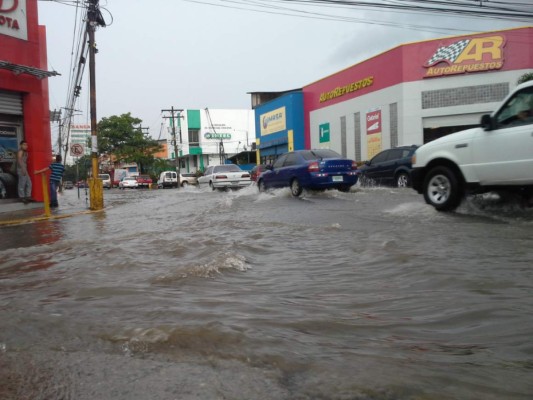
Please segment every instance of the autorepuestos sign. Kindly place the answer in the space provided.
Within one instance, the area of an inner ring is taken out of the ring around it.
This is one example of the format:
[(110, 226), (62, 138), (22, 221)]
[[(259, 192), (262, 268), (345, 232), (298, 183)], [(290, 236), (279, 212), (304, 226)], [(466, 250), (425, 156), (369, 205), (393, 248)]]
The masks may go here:
[(438, 47), (425, 64), (426, 72), (425, 78), (451, 75), (498, 70), (502, 68), (504, 64), (504, 53), (505, 37), (502, 35), (487, 36), (461, 39), (446, 45)]

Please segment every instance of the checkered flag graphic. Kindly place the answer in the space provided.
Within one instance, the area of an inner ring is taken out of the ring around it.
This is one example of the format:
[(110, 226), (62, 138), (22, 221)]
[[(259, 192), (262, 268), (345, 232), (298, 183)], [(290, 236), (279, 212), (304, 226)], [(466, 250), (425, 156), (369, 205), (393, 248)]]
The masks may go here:
[(431, 66), (439, 62), (444, 61), (448, 61), (453, 63), (463, 51), (470, 41), (470, 39), (466, 39), (454, 43), (448, 46), (444, 47), (439, 47), (433, 56), (427, 61), (427, 66)]

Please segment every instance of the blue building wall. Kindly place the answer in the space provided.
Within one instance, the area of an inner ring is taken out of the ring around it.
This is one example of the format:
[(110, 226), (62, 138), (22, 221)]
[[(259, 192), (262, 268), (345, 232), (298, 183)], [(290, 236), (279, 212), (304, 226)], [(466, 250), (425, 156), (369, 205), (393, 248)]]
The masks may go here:
[[(259, 106), (255, 110), (256, 142), (258, 144), (260, 163), (270, 162), (276, 159), (279, 155), (288, 151), (291, 144), (293, 148), (290, 150), (299, 150), (304, 149), (305, 144), (304, 131), (303, 94), (301, 91), (295, 91), (282, 96)], [(272, 112), (279, 109), (284, 109), (285, 121), (285, 127), (277, 131), (262, 135), (262, 127), (265, 127), (268, 122), (264, 118), (270, 116)], [(292, 130), (292, 139), (288, 133)]]

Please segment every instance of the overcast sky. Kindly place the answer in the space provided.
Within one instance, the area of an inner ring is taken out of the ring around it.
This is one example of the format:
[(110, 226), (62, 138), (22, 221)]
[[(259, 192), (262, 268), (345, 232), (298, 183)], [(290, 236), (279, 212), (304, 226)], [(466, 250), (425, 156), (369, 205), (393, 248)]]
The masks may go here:
[[(158, 138), (163, 120), (161, 110), (172, 107), (187, 109), (250, 109), (250, 91), (280, 91), (299, 88), (377, 54), (404, 43), (454, 35), (528, 25), (527, 23), (445, 16), (441, 14), (413, 14), (390, 11), (347, 8), (292, 6), (287, 3), (271, 2), (307, 12), (307, 18), (296, 17), (286, 10), (269, 10), (278, 14), (250, 11), (256, 7), (239, 2), (212, 0), (100, 0), (101, 11), (109, 26), (96, 30), (96, 41), (99, 52), (96, 59), (97, 119), (129, 112), (142, 120), (144, 126), (149, 126), (151, 136)], [(39, 0), (39, 23), (46, 26), (49, 68), (62, 74), (49, 79), (51, 110), (66, 106), (73, 46), (78, 45), (75, 36), (76, 7), (58, 2)], [(76, 106), (82, 113), (74, 119), (78, 123), (89, 122), (88, 87), (87, 67), (83, 82), (83, 89)], [(340, 16), (335, 20), (327, 20), (327, 15)], [(339, 17), (350, 18), (350, 22), (341, 21)], [(533, 0), (521, 0), (531, 4)]]

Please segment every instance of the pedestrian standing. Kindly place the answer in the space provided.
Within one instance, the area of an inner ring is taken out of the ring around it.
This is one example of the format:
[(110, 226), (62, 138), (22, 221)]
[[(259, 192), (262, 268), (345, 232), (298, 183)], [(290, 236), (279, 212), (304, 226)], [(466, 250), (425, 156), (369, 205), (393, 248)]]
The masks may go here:
[(50, 181), (50, 207), (56, 208), (58, 205), (57, 193), (63, 174), (65, 168), (62, 162), (62, 158), (60, 154), (55, 157), (55, 162), (51, 163), (48, 167), (41, 170), (35, 171), (35, 175), (46, 171), (49, 169), (51, 170)]
[(20, 143), (20, 147), (17, 153), (17, 159), (16, 163), (17, 167), (18, 183), (18, 195), (21, 200), (25, 204), (31, 201), (32, 184), (28, 172), (27, 164), (28, 156), (28, 143), (23, 139)]

